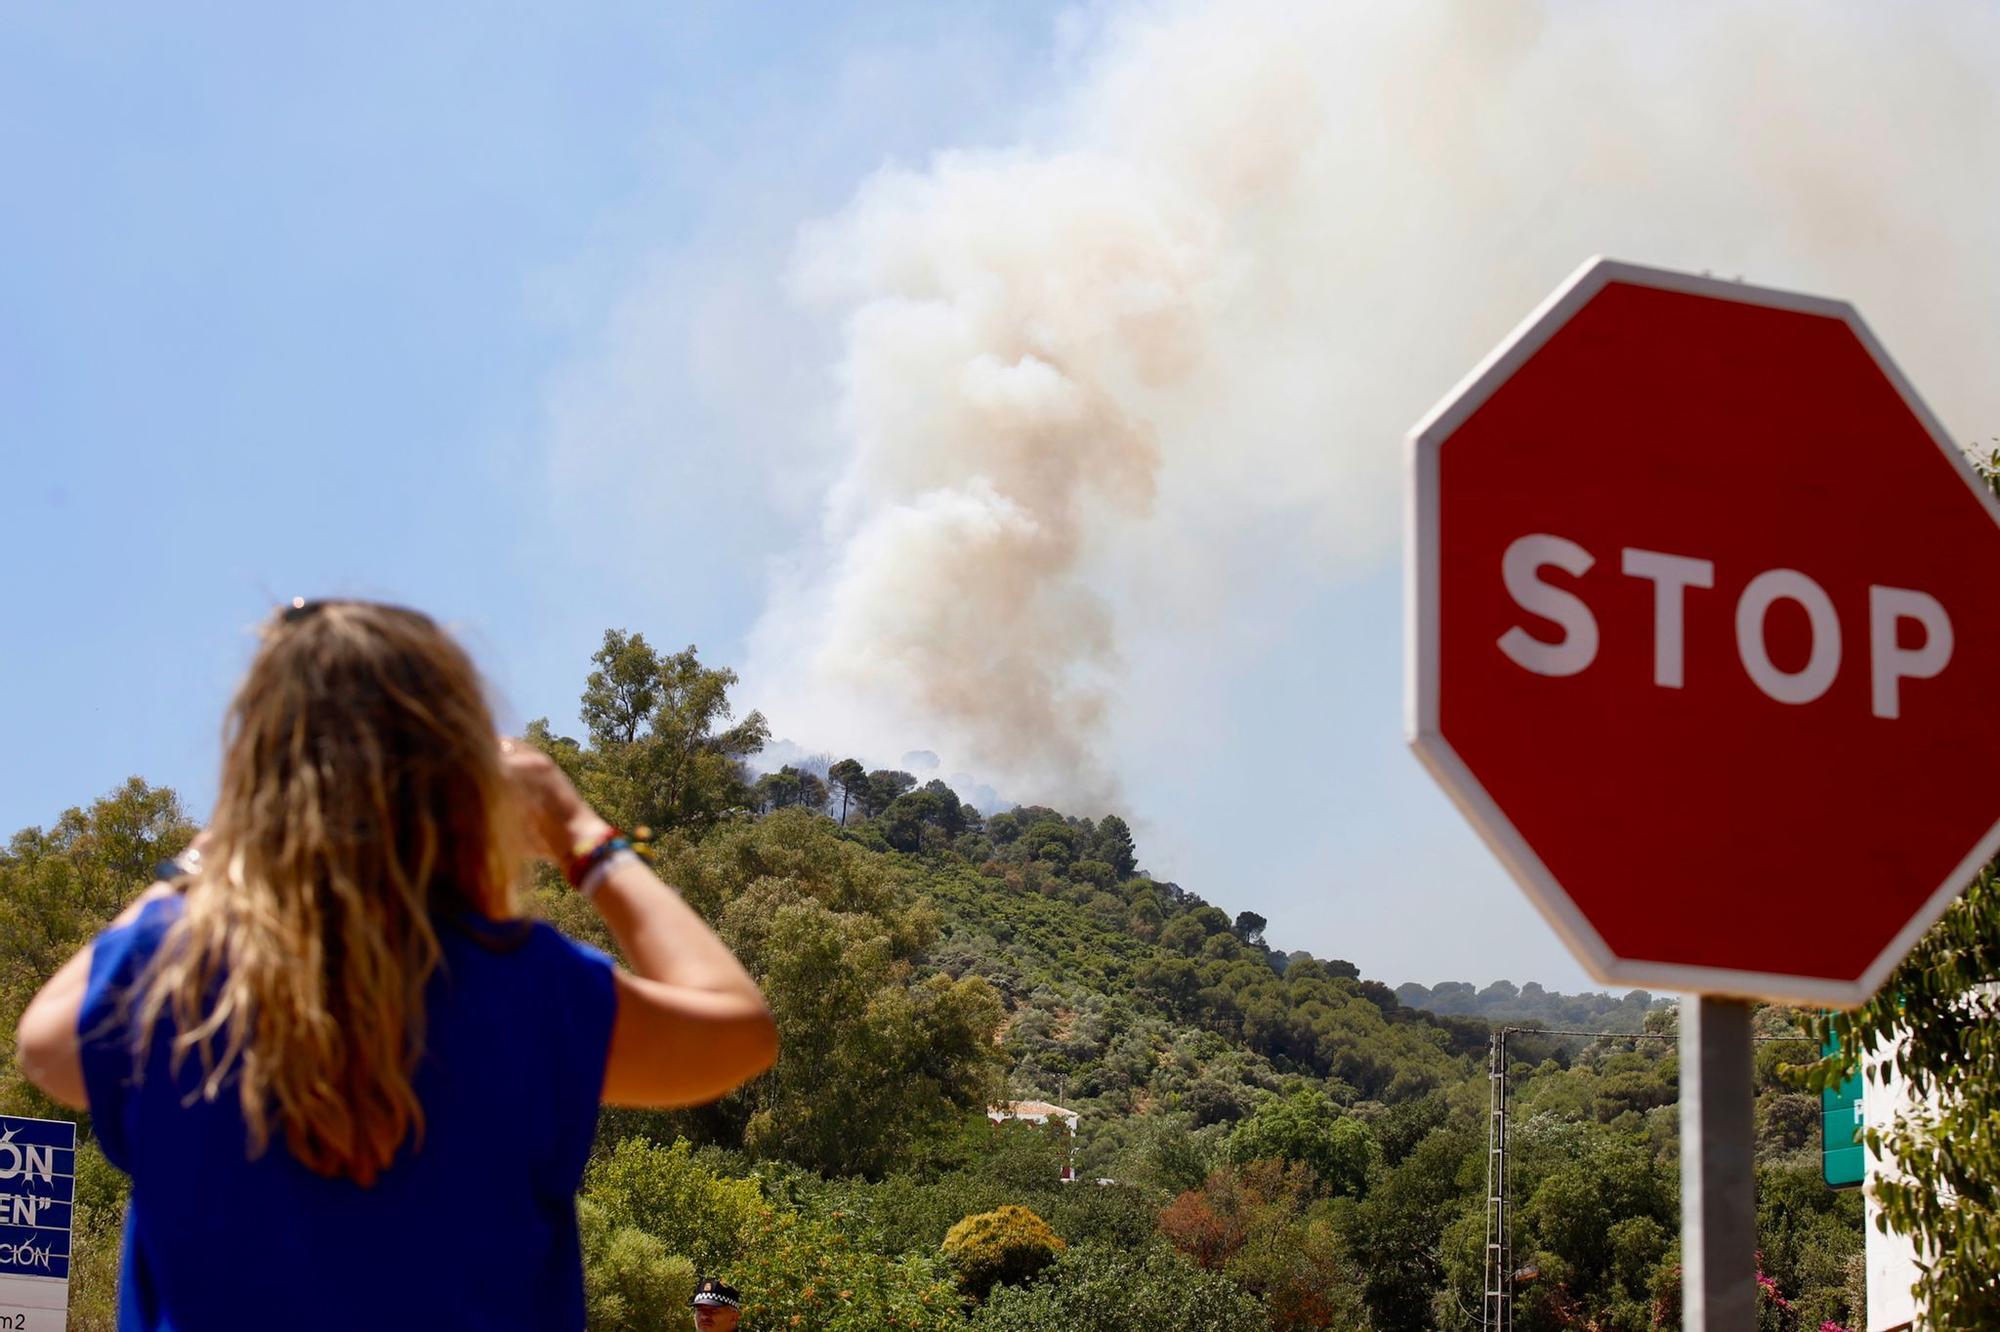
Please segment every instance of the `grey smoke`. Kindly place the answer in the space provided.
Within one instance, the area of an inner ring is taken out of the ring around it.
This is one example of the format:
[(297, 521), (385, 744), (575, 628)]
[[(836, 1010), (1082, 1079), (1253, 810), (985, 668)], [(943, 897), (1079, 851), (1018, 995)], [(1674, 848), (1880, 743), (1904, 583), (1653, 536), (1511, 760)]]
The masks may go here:
[(1105, 802), (1120, 738), (1199, 713), (1236, 661), (1252, 660), (1291, 587), (1350, 577), (1385, 562), (1393, 546), (1401, 432), (1559, 279), (1594, 252), (1853, 298), (1943, 418), (1966, 437), (2000, 431), (1991, 367), (2000, 363), (2000, 116), (1989, 71), (2000, 48), (2000, 7), (1966, 2), (1633, 4), (1230, 0), (1093, 10), (1067, 99), (1015, 145), (958, 149), (862, 180), (845, 209), (802, 230), (792, 286), (803, 306), (840, 330), (831, 401), (842, 458), (818, 538), (774, 588), (745, 676), (780, 726), (834, 750), (893, 754), (914, 740), (1026, 800)]

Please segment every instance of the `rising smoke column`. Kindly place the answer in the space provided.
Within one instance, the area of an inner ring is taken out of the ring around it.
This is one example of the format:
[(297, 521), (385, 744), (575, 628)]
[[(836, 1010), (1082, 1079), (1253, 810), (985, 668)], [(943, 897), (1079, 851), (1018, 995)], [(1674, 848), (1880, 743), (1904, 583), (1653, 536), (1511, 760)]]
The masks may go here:
[(809, 661), (832, 687), (899, 701), (974, 766), (1070, 791), (1102, 788), (1096, 754), (1108, 682), (1118, 673), (1114, 623), (1106, 599), (1079, 575), (1095, 533), (1132, 530), (1153, 512), (1162, 453), (1146, 396), (1187, 376), (1200, 355), (1216, 259), (1210, 212), (1161, 197), (1146, 177), (1103, 157), (1014, 155), (1003, 159), (940, 159), (928, 173), (884, 175), (871, 183), (849, 214), (806, 240), (801, 281), (818, 301), (851, 307), (840, 374), (842, 427), (854, 450), (828, 508), (828, 530), (836, 552)]
[(861, 184), (846, 210), (803, 231), (796, 267), (799, 298), (842, 328), (835, 394), (844, 457), (817, 547), (776, 588), (746, 672), (782, 729), (883, 755), (923, 742), (1025, 798), (1090, 803), (1108, 795), (1106, 751), (1201, 704), (1171, 665), (1135, 686), (1133, 664), (1178, 656), (1247, 660), (1290, 606), (1288, 587), (1351, 576), (1388, 558), (1401, 432), (1558, 279), (1595, 252), (1853, 297), (1947, 421), (1969, 435), (2000, 421), (1988, 371), (2000, 353), (2000, 271), (1994, 249), (2000, 120), (1982, 65), (2000, 45), (1997, 11), (1974, 3), (1586, 5), (1455, 2), (1288, 5), (1236, 1), (1114, 9), (1083, 43), (1070, 100), (1020, 147), (944, 152), (920, 169), (886, 169)]

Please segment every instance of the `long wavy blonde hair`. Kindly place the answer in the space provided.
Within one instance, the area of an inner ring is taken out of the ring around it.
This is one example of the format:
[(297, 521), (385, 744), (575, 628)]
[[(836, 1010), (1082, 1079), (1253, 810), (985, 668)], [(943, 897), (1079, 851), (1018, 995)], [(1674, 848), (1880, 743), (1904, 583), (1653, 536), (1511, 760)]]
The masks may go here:
[(423, 1128), (423, 1111), (411, 1081), (424, 1044), (426, 984), (440, 962), (437, 919), (453, 915), (511, 918), (518, 861), (493, 722), (479, 676), (465, 653), (427, 616), (405, 609), (353, 600), (299, 604), (274, 617), (230, 709), (219, 798), (198, 867), (184, 886), (184, 907), (134, 994), (137, 1048), (149, 1049), (159, 1018), (171, 1014), (175, 1068), (193, 1051), (203, 1066), (197, 1094), (213, 1101), (233, 1082), (255, 1157), (267, 1148), (274, 1123), (292, 1153), (314, 1172), (369, 1184)]

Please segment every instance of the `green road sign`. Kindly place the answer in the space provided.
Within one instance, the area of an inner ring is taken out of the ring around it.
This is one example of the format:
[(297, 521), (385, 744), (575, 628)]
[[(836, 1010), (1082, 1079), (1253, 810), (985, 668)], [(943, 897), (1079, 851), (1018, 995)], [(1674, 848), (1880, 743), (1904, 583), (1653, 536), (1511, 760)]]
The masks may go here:
[[(1829, 1087), (1822, 1091), (1822, 1172), (1827, 1185), (1836, 1188), (1858, 1187), (1865, 1178), (1865, 1149), (1858, 1140), (1863, 1121), (1861, 1103), (1863, 1080), (1859, 1068), (1836, 1087)], [(1823, 1056), (1839, 1053), (1838, 1039), (1830, 1038), (1823, 1046)]]

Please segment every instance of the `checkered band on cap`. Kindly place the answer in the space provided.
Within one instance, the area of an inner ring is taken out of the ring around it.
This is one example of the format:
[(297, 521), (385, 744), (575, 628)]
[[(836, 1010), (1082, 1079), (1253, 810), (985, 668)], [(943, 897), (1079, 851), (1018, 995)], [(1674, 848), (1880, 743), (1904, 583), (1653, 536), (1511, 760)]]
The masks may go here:
[(739, 1292), (732, 1286), (716, 1278), (704, 1278), (697, 1284), (691, 1303), (691, 1307), (724, 1307), (732, 1309), (741, 1309)]

